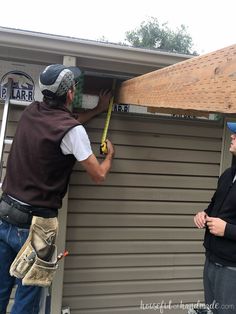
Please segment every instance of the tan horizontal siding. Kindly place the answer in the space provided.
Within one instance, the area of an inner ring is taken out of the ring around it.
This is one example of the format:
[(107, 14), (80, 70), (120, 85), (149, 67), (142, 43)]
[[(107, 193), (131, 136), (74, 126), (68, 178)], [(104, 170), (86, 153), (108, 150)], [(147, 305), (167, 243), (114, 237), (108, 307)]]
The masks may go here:
[(82, 186), (78, 189), (76, 186), (70, 185), (69, 198), (94, 199), (111, 199), (134, 200), (144, 200), (151, 201), (155, 200), (160, 201), (194, 201), (196, 202), (200, 199), (207, 202), (211, 197), (214, 191), (213, 190), (177, 189), (164, 189), (145, 187), (141, 188), (133, 187), (125, 187), (99, 186)]
[[(136, 160), (163, 161), (186, 162), (207, 163), (214, 164), (219, 162), (220, 152), (212, 151), (187, 150), (183, 149), (175, 149), (173, 154), (170, 148), (165, 149), (163, 148), (149, 147), (141, 146), (143, 147), (135, 146), (124, 146), (118, 145), (114, 142), (112, 137), (110, 137), (111, 141), (116, 145), (116, 159), (122, 158)], [(95, 152), (98, 151), (98, 145), (93, 145)], [(139, 145), (143, 144), (140, 141)]]
[[(146, 117), (131, 115), (119, 114), (113, 113), (109, 126), (109, 131), (124, 132), (125, 135), (127, 131), (128, 132), (132, 132), (139, 135), (139, 133), (144, 134), (148, 133), (157, 134), (173, 135), (174, 136), (188, 136), (210, 138), (216, 138), (221, 139), (222, 135), (222, 129), (220, 125), (216, 122), (203, 121), (189, 120), (165, 119), (157, 117), (146, 116)], [(100, 116), (86, 124), (86, 126), (89, 130), (92, 129), (104, 129), (105, 119), (106, 115), (100, 115)]]
[(203, 266), (183, 266), (185, 267), (177, 266), (174, 267), (146, 267), (148, 268), (141, 267), (119, 268), (94, 269), (90, 269), (72, 270), (70, 269), (65, 272), (64, 281), (65, 283), (72, 282), (77, 282), (102, 281), (131, 280), (165, 279), (188, 278), (191, 276), (191, 278), (202, 278)]
[[(222, 130), (217, 123), (148, 118), (141, 118), (124, 115), (113, 115), (108, 136), (115, 145), (116, 155), (111, 171), (104, 183), (96, 186), (77, 162), (70, 181), (66, 244), (69, 254), (65, 261), (63, 305), (71, 307), (72, 313), (79, 314), (133, 314), (144, 312), (140, 307), (140, 302), (155, 303), (165, 300), (177, 304), (181, 302), (191, 304), (203, 299), (202, 277), (204, 258), (204, 249), (202, 243), (204, 231), (194, 227), (193, 216), (196, 212), (206, 208), (215, 190), (219, 172)], [(104, 124), (104, 117), (99, 117), (86, 126), (91, 139), (94, 152), (101, 162), (99, 152), (100, 138)], [(176, 307), (165, 312), (173, 314), (188, 313)], [(153, 309), (145, 309), (146, 313), (153, 313)]]
[[(135, 314), (140, 313), (140, 314), (144, 312), (144, 310), (140, 309), (140, 305), (136, 307), (124, 307), (114, 308), (103, 309), (105, 308), (99, 309), (94, 309), (86, 310), (82, 309), (82, 310), (77, 309), (73, 309), (73, 314)], [(192, 303), (188, 304), (184, 302), (184, 306), (179, 304), (177, 305), (173, 304), (172, 308), (170, 309), (166, 306), (167, 308), (164, 313), (169, 314), (186, 314), (187, 308), (187, 306), (192, 307)], [(160, 310), (156, 310), (152, 309), (145, 309), (145, 314), (149, 314), (158, 313), (160, 312)], [(68, 304), (71, 300), (67, 300)], [(197, 295), (196, 298), (198, 297)]]
[(87, 283), (87, 282), (71, 284), (70, 285), (66, 284), (64, 286), (64, 295), (66, 296), (87, 295), (98, 295), (109, 294), (140, 293), (148, 293), (153, 292), (158, 293), (172, 291), (194, 291), (203, 289), (202, 283), (202, 279), (192, 279), (187, 279), (157, 280), (125, 281), (103, 282), (99, 282)]
[(104, 255), (98, 254), (93, 256), (84, 254), (76, 255), (69, 254), (69, 255), (66, 259), (66, 268), (75, 269), (91, 268), (118, 267), (133, 267), (137, 266), (141, 267), (150, 266), (163, 266), (198, 265), (202, 265), (204, 260), (204, 256), (200, 253), (178, 253), (163, 253), (133, 254), (128, 254), (130, 255), (122, 254), (108, 254)]
[(123, 158), (135, 160), (148, 160), (159, 161), (161, 160), (179, 162), (189, 162), (217, 164), (219, 162), (220, 154), (219, 152), (197, 151), (189, 150), (185, 150), (175, 149), (174, 154), (172, 153), (171, 149), (164, 149), (149, 147), (138, 147), (116, 146), (116, 159)]
[(78, 253), (81, 254), (135, 254), (139, 253), (143, 254), (156, 253), (168, 253), (172, 252), (181, 253), (196, 253), (203, 252), (203, 248), (200, 241), (93, 241), (79, 241), (77, 242), (67, 242), (67, 248), (69, 252), (73, 255)]
[(164, 301), (168, 304), (171, 299), (172, 304), (179, 304), (179, 299), (184, 303), (190, 302), (194, 297), (197, 300), (201, 300), (203, 297), (203, 293), (200, 291), (185, 291), (183, 292), (178, 292), (174, 293), (174, 292), (161, 293), (157, 295), (156, 293), (150, 294), (127, 294), (115, 295), (93, 296), (69, 297), (65, 297), (65, 302), (69, 304), (76, 309), (86, 309), (89, 302), (89, 309), (96, 308), (109, 308), (111, 314), (112, 312), (112, 307), (139, 306), (140, 308), (141, 303), (141, 299), (144, 304), (149, 303), (160, 303)]
[[(180, 163), (160, 161), (143, 161), (138, 160), (133, 163), (133, 160), (115, 159), (112, 168), (112, 172), (125, 173), (151, 174), (155, 175), (155, 174), (178, 175), (201, 176), (212, 176), (214, 177), (218, 175), (219, 169), (219, 165), (211, 164), (186, 163)], [(80, 167), (77, 162), (74, 169), (76, 170), (80, 170)]]
[(201, 240), (203, 236), (203, 230), (199, 230), (196, 228), (186, 228), (185, 225), (181, 228), (169, 227), (157, 226), (151, 227), (144, 224), (139, 227), (130, 227), (122, 226), (114, 228), (110, 226), (105, 228), (90, 226), (92, 227), (87, 227), (83, 226), (83, 228), (79, 227), (68, 227), (67, 232), (67, 237), (68, 241), (99, 240), (107, 240), (105, 239), (120, 240), (158, 240), (173, 239), (173, 233), (176, 240), (183, 240), (187, 239), (192, 240), (194, 239)]
[[(83, 214), (75, 215), (77, 214), (69, 214), (68, 219), (68, 226), (78, 227), (83, 226), (87, 226), (106, 227), (110, 226), (111, 227), (138, 227), (136, 226), (143, 227), (181, 227), (185, 228), (186, 226), (193, 227), (193, 221), (192, 216), (184, 216), (178, 215), (170, 217), (169, 215), (151, 215), (140, 214), (134, 215), (126, 214), (122, 215), (118, 214)], [(173, 238), (173, 232), (172, 235)]]
[[(205, 177), (181, 176), (159, 175), (148, 174), (122, 173), (115, 173), (111, 172), (108, 176), (106, 180), (105, 185), (114, 186), (114, 185), (119, 186), (125, 185), (126, 186), (130, 186), (160, 187), (173, 188), (177, 186), (179, 188), (205, 189), (216, 189), (216, 177)], [(70, 183), (74, 185), (82, 183), (85, 185), (91, 184), (91, 180), (85, 172), (83, 171), (80, 172), (74, 171), (72, 175)]]
[(197, 212), (208, 206), (208, 202), (200, 202), (202, 201), (194, 202), (180, 202), (158, 201), (146, 201), (138, 200), (140, 201), (130, 200), (132, 201), (119, 199), (119, 201), (115, 200), (110, 200), (104, 199), (100, 200), (96, 200), (80, 199), (82, 200), (74, 199), (70, 199), (69, 206), (69, 212), (74, 213), (126, 213), (124, 214), (132, 213), (136, 213), (138, 214), (143, 213), (148, 214), (152, 213), (157, 214), (185, 214), (192, 215)]
[[(146, 147), (170, 148), (177, 149), (205, 151), (213, 151), (220, 152), (221, 148), (221, 139), (216, 137), (212, 137), (211, 139), (199, 136), (197, 134), (194, 136), (183, 136), (179, 142), (179, 136), (174, 134), (168, 135), (169, 134), (147, 133), (141, 133), (137, 134), (133, 132), (119, 132), (113, 131), (109, 129), (109, 139), (111, 139), (114, 144), (119, 145)], [(91, 140), (93, 144), (100, 144), (101, 139), (100, 130), (94, 129), (88, 129), (88, 133)]]

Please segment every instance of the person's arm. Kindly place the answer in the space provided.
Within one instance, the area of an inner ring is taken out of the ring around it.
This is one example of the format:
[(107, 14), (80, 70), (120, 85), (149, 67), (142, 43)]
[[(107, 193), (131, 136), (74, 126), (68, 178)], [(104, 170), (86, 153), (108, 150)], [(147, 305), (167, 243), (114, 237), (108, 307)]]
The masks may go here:
[(209, 229), (210, 233), (216, 236), (223, 237), (227, 238), (231, 240), (236, 240), (236, 225), (229, 223), (228, 223), (224, 220), (220, 218), (214, 217), (207, 217), (206, 221), (208, 229)]
[(207, 217), (206, 220), (206, 224), (208, 228), (210, 233), (216, 236), (222, 237), (225, 236), (225, 231), (227, 222), (223, 220), (223, 219), (215, 217)]
[(211, 200), (211, 201), (206, 209), (197, 213), (194, 217), (194, 222), (196, 226), (197, 227), (201, 229), (205, 227), (206, 225), (207, 219), (210, 214), (212, 209), (214, 205), (215, 199), (215, 192)]
[(225, 237), (232, 240), (236, 240), (236, 225), (230, 223), (226, 223), (224, 234)]
[(216, 191), (211, 199), (211, 201), (208, 206), (204, 211), (208, 216), (210, 215), (212, 210), (214, 206), (216, 194)]
[(114, 156), (114, 148), (112, 144), (109, 140), (107, 140), (107, 144), (108, 152), (106, 155), (105, 159), (100, 163), (99, 162), (94, 154), (91, 155), (86, 159), (80, 162), (93, 181), (98, 184), (103, 182), (105, 179), (110, 169), (112, 164), (112, 160)]
[(76, 118), (81, 124), (85, 123), (97, 115), (103, 112), (108, 110), (109, 103), (112, 95), (110, 90), (104, 90), (106, 91), (101, 91), (99, 95), (99, 98), (97, 106), (92, 109), (88, 109), (78, 114)]
[(93, 154), (88, 136), (83, 126), (79, 125), (70, 130), (63, 138), (60, 146), (62, 151), (63, 155), (73, 154), (78, 161), (79, 161), (91, 178), (95, 183), (100, 183), (104, 181), (111, 167), (113, 156), (114, 158), (114, 148), (112, 144), (109, 140), (105, 141), (107, 142), (108, 153), (106, 155), (104, 160), (100, 163), (94, 154)]

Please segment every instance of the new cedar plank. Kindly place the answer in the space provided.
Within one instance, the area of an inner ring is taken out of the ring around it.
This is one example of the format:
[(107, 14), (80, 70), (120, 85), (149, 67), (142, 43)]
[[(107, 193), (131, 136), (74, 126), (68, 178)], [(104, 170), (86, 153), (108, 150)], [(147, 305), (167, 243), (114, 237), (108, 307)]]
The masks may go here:
[(222, 49), (187, 60), (159, 70), (148, 73), (126, 81), (122, 83), (116, 98), (117, 103), (138, 105), (152, 107), (160, 111), (164, 110), (171, 112), (175, 112), (179, 110), (211, 112), (230, 113), (236, 113), (236, 44)]

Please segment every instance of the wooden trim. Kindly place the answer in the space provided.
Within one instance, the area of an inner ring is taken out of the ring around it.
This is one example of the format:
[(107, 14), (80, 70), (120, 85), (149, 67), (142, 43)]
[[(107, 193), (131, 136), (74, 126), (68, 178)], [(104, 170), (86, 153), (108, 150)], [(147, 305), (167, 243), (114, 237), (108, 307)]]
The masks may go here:
[(122, 83), (116, 98), (116, 103), (138, 105), (150, 107), (155, 107), (156, 111), (164, 108), (169, 109), (170, 114), (173, 110), (189, 110), (194, 112), (198, 111), (228, 113), (236, 113), (236, 44), (223, 49), (187, 60), (173, 65), (126, 81)]

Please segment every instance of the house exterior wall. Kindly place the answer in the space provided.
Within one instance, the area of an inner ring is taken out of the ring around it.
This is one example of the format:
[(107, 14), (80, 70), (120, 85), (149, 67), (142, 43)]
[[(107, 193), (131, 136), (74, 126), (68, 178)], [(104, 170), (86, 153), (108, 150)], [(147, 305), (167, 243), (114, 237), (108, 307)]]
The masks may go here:
[[(150, 303), (172, 302), (177, 305), (203, 301), (202, 272), (204, 257), (202, 244), (203, 232), (193, 227), (193, 213), (206, 207), (215, 189), (220, 167), (223, 126), (215, 121), (203, 121), (168, 118), (146, 115), (138, 115), (127, 113), (113, 113), (109, 128), (109, 137), (115, 145), (116, 154), (112, 170), (104, 184), (98, 186), (93, 184), (78, 163), (73, 172), (69, 186), (67, 215), (66, 242), (65, 246), (69, 253), (65, 260), (62, 307), (69, 306), (73, 314), (124, 313), (136, 313)], [(105, 121), (105, 113), (85, 125), (95, 153), (100, 160), (99, 149), (101, 136)], [(7, 135), (13, 136), (23, 108), (13, 106), (10, 111)], [(94, 97), (85, 96), (89, 107), (94, 101)], [(5, 166), (10, 146), (6, 145), (4, 159)], [(173, 313), (181, 313), (180, 309), (173, 309)], [(145, 309), (146, 314), (154, 311)]]
[[(66, 247), (70, 254), (65, 260), (65, 265), (62, 306), (69, 306), (72, 314), (116, 314), (124, 313), (135, 314), (139, 312), (154, 313), (144, 307), (151, 303), (181, 304), (196, 303), (203, 300), (202, 274), (204, 259), (204, 251), (202, 246), (203, 232), (193, 226), (193, 215), (206, 207), (215, 189), (219, 173), (223, 127), (215, 121), (194, 121), (124, 114), (113, 114), (109, 130), (109, 137), (115, 145), (116, 153), (112, 170), (104, 184), (97, 186), (92, 183), (78, 163), (72, 175), (69, 190)], [(99, 158), (99, 145), (105, 118), (100, 116), (86, 126), (95, 152)], [(174, 308), (171, 313), (187, 313), (180, 309)]]
[[(66, 233), (66, 247), (69, 251), (69, 255), (60, 265), (61, 272), (59, 276), (63, 276), (63, 263), (65, 262), (64, 279), (56, 281), (52, 302), (60, 307), (60, 302), (55, 295), (63, 286), (62, 306), (70, 306), (72, 314), (115, 314), (122, 313), (133, 314), (142, 311), (142, 304), (166, 302), (178, 303), (194, 303), (199, 300), (203, 300), (202, 279), (202, 270), (204, 258), (202, 244), (203, 232), (194, 228), (192, 220), (194, 213), (207, 205), (215, 188), (220, 167), (223, 127), (216, 121), (201, 121), (160, 117), (146, 114), (146, 107), (136, 110), (133, 106), (129, 113), (113, 113), (109, 129), (109, 138), (115, 143), (116, 155), (112, 170), (105, 183), (99, 186), (93, 185), (78, 163), (72, 175), (65, 210), (68, 210), (66, 228), (61, 231)], [(121, 72), (133, 76), (172, 64), (185, 59), (185, 57), (159, 54), (136, 51), (122, 51), (122, 59), (115, 48), (110, 47), (109, 59), (106, 54), (107, 49), (99, 46), (92, 50), (88, 44), (79, 43), (79, 50), (76, 42), (71, 43), (66, 40), (30, 34), (15, 34), (11, 31), (6, 37), (0, 53), (0, 72), (4, 64), (4, 73), (9, 70), (9, 64), (18, 69), (35, 69), (31, 74), (35, 81), (37, 91), (37, 76), (47, 63), (63, 63), (63, 55), (76, 55), (78, 65), (90, 70)], [(105, 114), (86, 125), (95, 152), (100, 159), (98, 151), (105, 120)], [(10, 113), (7, 134), (13, 136), (23, 108), (13, 106)], [(84, 106), (88, 108), (97, 101), (84, 94)], [(5, 146), (4, 168), (10, 147)], [(101, 61), (95, 56), (101, 53), (100, 48), (103, 53)], [(173, 313), (179, 314), (179, 309), (174, 309)], [(91, 58), (87, 51), (95, 53)], [(52, 314), (59, 314), (58, 311), (52, 310)], [(146, 314), (154, 311), (145, 309)], [(65, 221), (62, 216), (60, 223)], [(38, 93), (37, 100), (41, 97)]]

